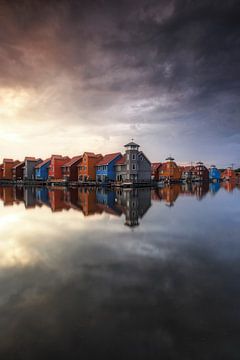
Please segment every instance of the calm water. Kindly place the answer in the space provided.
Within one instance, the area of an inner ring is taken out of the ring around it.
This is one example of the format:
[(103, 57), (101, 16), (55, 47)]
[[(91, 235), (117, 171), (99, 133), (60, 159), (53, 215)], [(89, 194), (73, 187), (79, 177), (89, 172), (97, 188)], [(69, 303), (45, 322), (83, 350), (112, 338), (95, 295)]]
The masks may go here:
[(0, 188), (0, 222), (1, 226), (0, 289), (0, 359), (61, 359), (143, 359), (225, 360), (240, 359), (240, 189), (230, 184), (220, 185), (190, 186), (177, 185), (155, 191), (147, 189), (132, 191), (107, 192), (103, 190), (27, 188)]

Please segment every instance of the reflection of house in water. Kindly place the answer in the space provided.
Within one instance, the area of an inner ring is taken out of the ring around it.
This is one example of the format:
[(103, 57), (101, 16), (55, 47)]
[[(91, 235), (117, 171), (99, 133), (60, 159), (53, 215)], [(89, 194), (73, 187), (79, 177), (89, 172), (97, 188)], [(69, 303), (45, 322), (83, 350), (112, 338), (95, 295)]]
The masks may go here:
[(222, 186), (227, 192), (231, 192), (235, 189), (236, 185), (236, 184), (235, 182), (227, 181), (226, 182), (222, 182), (221, 184), (221, 188)]
[(62, 209), (69, 210), (71, 206), (65, 202), (65, 192), (63, 188), (49, 188), (49, 196), (50, 206), (53, 212), (56, 212), (64, 210)]
[(96, 193), (95, 189), (87, 188), (78, 188), (78, 202), (84, 215), (87, 216), (92, 215), (96, 213), (100, 213), (102, 212), (99, 208), (97, 204), (96, 197)]
[(220, 189), (220, 183), (218, 182), (214, 182), (216, 183), (210, 183), (209, 185), (209, 189), (212, 194), (216, 194)]
[(49, 195), (48, 188), (46, 187), (38, 187), (40, 188), (36, 188), (36, 200), (37, 204), (41, 206), (41, 205), (45, 205), (50, 206)]
[(33, 187), (25, 187), (24, 190), (24, 198), (25, 208), (29, 209), (30, 208), (34, 208), (36, 204), (36, 189)]
[(96, 197), (99, 210), (100, 209), (105, 212), (116, 216), (120, 216), (122, 214), (122, 210), (116, 205), (115, 197), (115, 193), (114, 191), (110, 191), (103, 188), (100, 188), (96, 190)]
[(78, 194), (78, 188), (70, 188), (65, 190), (65, 203), (70, 207), (76, 210), (81, 210), (81, 207), (79, 203)]
[(13, 205), (14, 203), (14, 198), (13, 187), (5, 187), (1, 190), (3, 190), (2, 195), (2, 197), (4, 205), (5, 206)]
[(20, 187), (17, 186), (13, 188), (14, 194), (14, 201), (17, 205), (18, 204), (24, 201), (24, 191), (23, 187), (20, 186)]
[(181, 185), (179, 184), (174, 184), (176, 185), (166, 186), (162, 188), (155, 189), (152, 193), (152, 199), (157, 201), (161, 201), (163, 200), (167, 206), (173, 206), (181, 190)]
[(147, 212), (151, 205), (151, 192), (149, 188), (142, 189), (134, 189), (118, 190), (116, 193), (116, 198), (117, 204), (122, 210), (125, 214), (125, 225), (132, 227), (139, 225), (139, 218), (142, 218), (146, 212)]
[(208, 182), (204, 182), (200, 184), (193, 184), (193, 188), (194, 194), (195, 194), (197, 199), (200, 200), (208, 193), (209, 189), (209, 184)]

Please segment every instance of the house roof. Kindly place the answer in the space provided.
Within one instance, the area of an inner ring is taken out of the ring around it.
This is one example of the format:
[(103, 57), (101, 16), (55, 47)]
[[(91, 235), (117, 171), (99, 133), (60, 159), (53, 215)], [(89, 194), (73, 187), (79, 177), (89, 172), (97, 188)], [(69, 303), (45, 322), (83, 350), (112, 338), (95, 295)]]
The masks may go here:
[(35, 168), (36, 169), (40, 168), (46, 164), (51, 161), (51, 158), (49, 158), (45, 160), (36, 165)]
[(150, 164), (152, 163), (150, 161), (145, 154), (141, 151), (138, 153), (138, 156), (143, 156), (149, 163)]
[(81, 155), (73, 157), (70, 161), (64, 164), (63, 167), (66, 167), (71, 166), (76, 162), (82, 159), (83, 157), (84, 156)]
[(125, 155), (120, 158), (120, 159), (116, 161), (115, 165), (125, 165), (126, 159), (126, 153)]
[(118, 153), (106, 154), (96, 165), (96, 166), (107, 165), (117, 157), (122, 154), (119, 151)]
[(15, 169), (20, 166), (24, 165), (26, 163), (23, 161), (19, 163), (14, 166), (13, 165), (13, 169)]
[(28, 160), (32, 160), (32, 161), (37, 159), (34, 157), (25, 157), (25, 161)]
[(156, 163), (152, 163), (151, 166), (152, 171), (157, 170), (160, 165), (161, 167), (162, 163), (160, 162), (154, 162)]
[(140, 147), (140, 145), (139, 145), (132, 141), (132, 142), (127, 143), (129, 144), (124, 145), (124, 147), (133, 146)]
[(5, 158), (3, 159), (3, 163), (8, 162), (13, 162), (14, 160), (13, 159)]

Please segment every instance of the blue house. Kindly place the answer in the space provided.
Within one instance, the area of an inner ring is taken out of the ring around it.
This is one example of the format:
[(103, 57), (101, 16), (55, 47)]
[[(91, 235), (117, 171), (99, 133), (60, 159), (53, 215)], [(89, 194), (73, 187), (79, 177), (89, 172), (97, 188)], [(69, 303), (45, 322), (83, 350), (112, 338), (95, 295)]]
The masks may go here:
[(209, 178), (210, 180), (214, 180), (219, 181), (221, 177), (221, 174), (219, 170), (217, 169), (215, 165), (212, 165), (209, 170)]
[(48, 178), (48, 169), (50, 165), (51, 159), (49, 158), (42, 162), (41, 162), (35, 166), (35, 179), (37, 180), (46, 181)]
[(115, 181), (116, 177), (115, 164), (122, 156), (121, 153), (117, 152), (119, 153), (108, 154), (103, 157), (96, 165), (96, 179), (98, 182), (102, 182)]

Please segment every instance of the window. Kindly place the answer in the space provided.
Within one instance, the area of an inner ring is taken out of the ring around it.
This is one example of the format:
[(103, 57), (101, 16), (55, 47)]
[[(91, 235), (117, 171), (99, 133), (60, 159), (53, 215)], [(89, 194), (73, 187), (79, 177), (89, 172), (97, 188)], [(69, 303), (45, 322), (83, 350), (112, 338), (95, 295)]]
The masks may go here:
[(136, 170), (136, 164), (132, 164), (132, 170)]
[(132, 154), (132, 160), (135, 160), (136, 158), (136, 154)]

